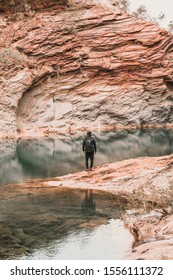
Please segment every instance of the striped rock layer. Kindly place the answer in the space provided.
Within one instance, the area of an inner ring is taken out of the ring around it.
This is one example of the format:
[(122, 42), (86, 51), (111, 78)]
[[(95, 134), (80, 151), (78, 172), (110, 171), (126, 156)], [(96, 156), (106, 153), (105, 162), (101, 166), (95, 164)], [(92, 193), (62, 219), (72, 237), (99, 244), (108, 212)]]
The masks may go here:
[(172, 125), (173, 121), (173, 40), (172, 36), (152, 23), (144, 21), (126, 13), (114, 5), (113, 9), (96, 4), (92, 1), (87, 2), (83, 5), (71, 5), (70, 1), (45, 1), (33, 0), (29, 12), (21, 8), (20, 13), (9, 9), (3, 0), (0, 3), (1, 20), (0, 39), (0, 116), (1, 136), (52, 132), (67, 133), (76, 130), (84, 130), (88, 127), (96, 130), (111, 127), (134, 127)]

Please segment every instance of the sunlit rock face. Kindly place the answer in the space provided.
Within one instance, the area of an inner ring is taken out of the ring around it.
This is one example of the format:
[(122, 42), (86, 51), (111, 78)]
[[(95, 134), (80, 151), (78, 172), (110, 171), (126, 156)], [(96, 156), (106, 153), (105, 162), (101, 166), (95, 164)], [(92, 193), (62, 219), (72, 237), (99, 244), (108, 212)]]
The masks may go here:
[[(117, 127), (172, 124), (173, 118), (173, 83), (172, 76), (173, 38), (164, 30), (159, 28), (153, 24), (131, 16), (125, 13), (115, 6), (113, 10), (94, 3), (95, 1), (87, 1), (84, 6), (70, 6), (71, 2), (59, 1), (47, 7), (48, 1), (34, 1), (32, 8), (41, 7), (39, 11), (30, 16), (26, 15), (21, 19), (10, 20), (10, 16), (6, 17), (6, 9), (2, 14), (2, 23), (0, 43), (0, 114), (1, 136), (20, 134), (26, 134), (54, 132), (68, 133), (77, 129), (82, 130), (88, 127), (92, 129), (101, 129), (108, 126), (113, 126)], [(48, 3), (56, 2), (52, 0)]]

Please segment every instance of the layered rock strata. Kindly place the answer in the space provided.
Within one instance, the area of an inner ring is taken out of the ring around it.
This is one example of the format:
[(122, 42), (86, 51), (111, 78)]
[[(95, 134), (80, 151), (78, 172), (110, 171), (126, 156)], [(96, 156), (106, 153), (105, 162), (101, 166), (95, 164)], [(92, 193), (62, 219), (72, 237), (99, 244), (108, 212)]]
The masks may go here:
[[(1, 14), (0, 59), (0, 114), (1, 136), (7, 136), (11, 135), (55, 132), (68, 133), (75, 130), (82, 130), (88, 127), (92, 129), (102, 129), (109, 127), (140, 126), (172, 125), (173, 117), (172, 113), (173, 107), (173, 83), (172, 76), (173, 38), (164, 30), (159, 28), (153, 24), (131, 16), (127, 14), (115, 6), (114, 9), (95, 4), (96, 1), (89, 1), (83, 6), (70, 6), (64, 1), (50, 1), (32, 1), (34, 9), (39, 11), (30, 15), (24, 14), (22, 19), (12, 20), (13, 16), (7, 16), (5, 7)], [(47, 6), (47, 2), (52, 3), (52, 8)], [(4, 3), (1, 0), (1, 11)]]
[(34, 11), (46, 9), (54, 7), (58, 8), (61, 7), (68, 5), (68, 1), (66, 0), (22, 0), (24, 1), (16, 0), (1, 0), (0, 3), (0, 12), (1, 14), (6, 13), (4, 14), (12, 16), (14, 13), (18, 13), (22, 12), (27, 13), (30, 9)]
[(169, 215), (163, 218), (155, 213), (148, 216), (140, 217), (142, 218), (131, 219), (130, 223), (129, 223), (131, 231), (134, 235), (135, 241), (134, 243), (135, 245), (130, 253), (126, 257), (126, 259), (130, 259), (149, 260), (149, 259), (156, 260), (173, 260), (173, 239), (172, 235), (173, 229), (173, 215)]

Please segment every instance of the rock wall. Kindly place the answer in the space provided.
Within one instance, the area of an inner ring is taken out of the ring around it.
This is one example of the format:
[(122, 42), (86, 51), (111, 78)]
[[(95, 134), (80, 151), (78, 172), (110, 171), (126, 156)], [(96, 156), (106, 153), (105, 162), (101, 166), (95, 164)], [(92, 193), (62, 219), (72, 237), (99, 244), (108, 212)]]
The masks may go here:
[[(159, 28), (153, 24), (131, 16), (127, 14), (115, 6), (113, 9), (96, 4), (92, 1), (88, 2), (83, 6), (67, 6), (65, 1), (59, 1), (60, 4), (48, 9), (41, 10), (30, 17), (26, 16), (21, 20), (15, 21), (9, 21), (9, 17), (2, 16), (0, 44), (0, 114), (1, 136), (34, 134), (54, 132), (61, 133), (67, 133), (77, 130), (84, 130), (88, 127), (96, 130), (111, 127), (122, 127), (126, 126), (133, 127), (165, 125), (172, 125), (173, 119), (173, 65), (172, 61), (173, 53), (173, 38), (164, 30)], [(32, 3), (43, 3), (43, 8), (46, 1), (36, 1)]]
[(136, 247), (131, 250), (133, 251), (126, 255), (126, 259), (134, 260), (132, 259), (141, 260), (172, 260), (173, 256), (172, 251), (172, 244), (173, 240), (172, 236), (173, 220), (173, 215), (169, 215), (162, 217), (157, 213), (152, 214), (141, 217), (131, 218), (129, 225), (129, 227), (131, 223), (131, 229), (134, 234), (135, 238), (137, 242)]
[(26, 11), (28, 7), (26, 6), (30, 6), (33, 10), (38, 10), (46, 8), (54, 7), (55, 6), (57, 7), (67, 5), (67, 0), (21, 0), (1, 0), (0, 3), (0, 13), (4, 13), (9, 14), (17, 12), (22, 12)]

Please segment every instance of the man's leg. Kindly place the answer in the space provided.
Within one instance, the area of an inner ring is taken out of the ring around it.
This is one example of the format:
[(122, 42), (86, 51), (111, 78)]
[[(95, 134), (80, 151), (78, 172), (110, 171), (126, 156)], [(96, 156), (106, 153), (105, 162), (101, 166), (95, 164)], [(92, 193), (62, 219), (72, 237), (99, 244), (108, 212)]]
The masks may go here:
[(86, 151), (85, 154), (85, 160), (86, 170), (88, 170), (88, 165), (89, 155)]
[(90, 168), (91, 170), (93, 166), (94, 156), (94, 152), (91, 152), (90, 155)]

